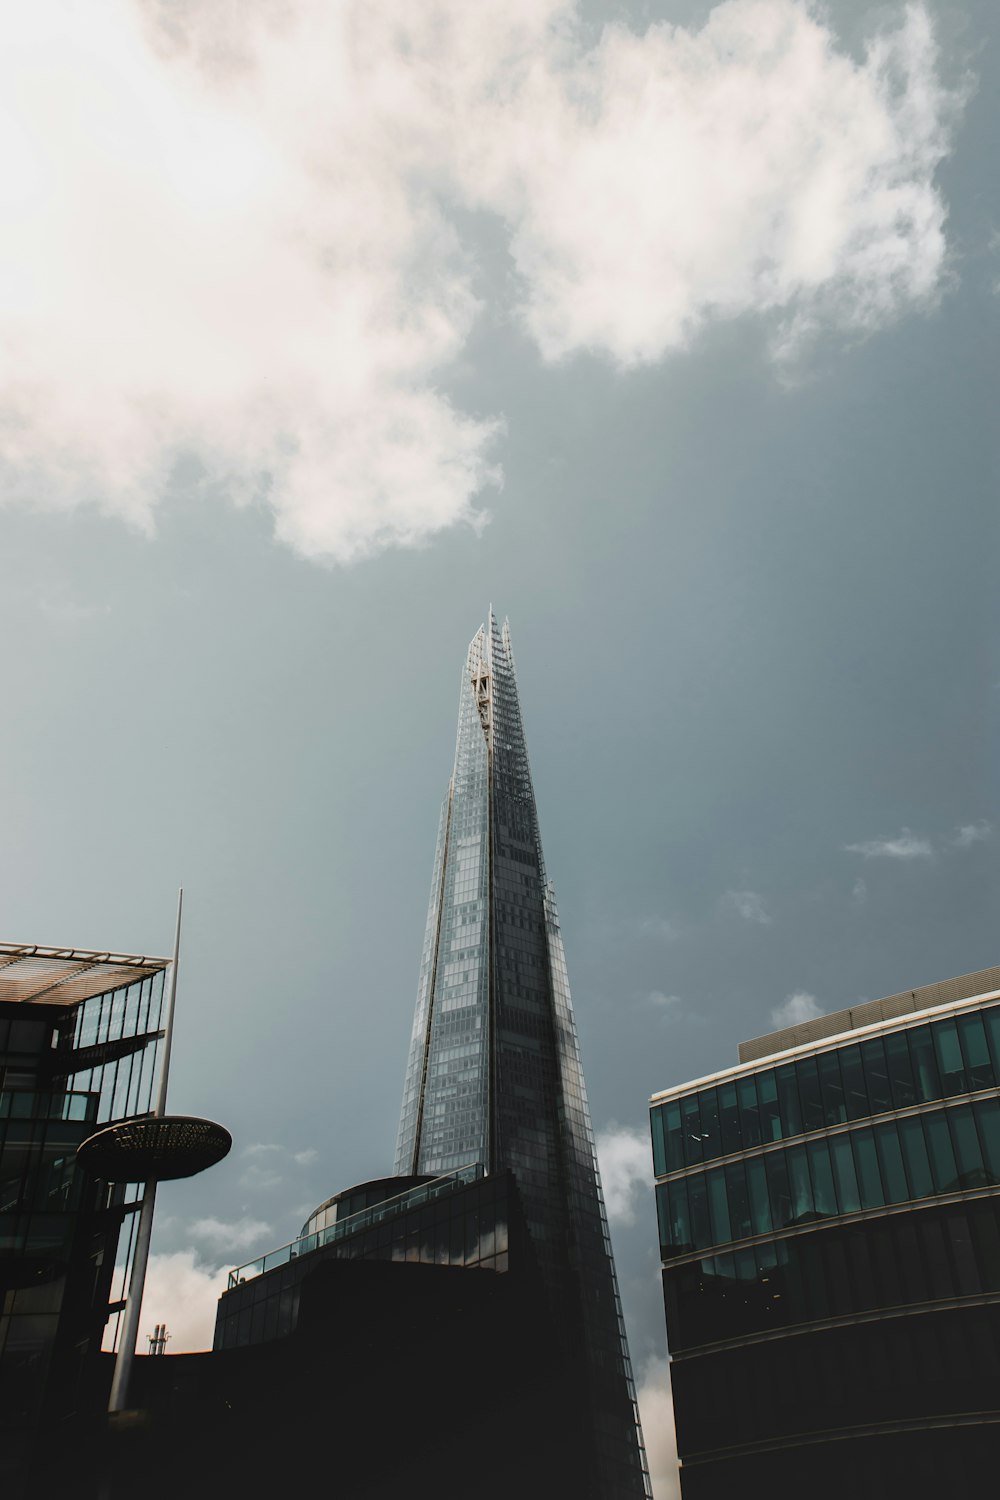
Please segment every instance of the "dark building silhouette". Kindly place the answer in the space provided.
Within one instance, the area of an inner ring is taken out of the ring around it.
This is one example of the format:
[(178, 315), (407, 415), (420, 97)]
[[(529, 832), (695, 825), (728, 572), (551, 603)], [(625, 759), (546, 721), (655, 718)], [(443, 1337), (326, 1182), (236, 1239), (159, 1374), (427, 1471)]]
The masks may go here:
[(825, 1497), (935, 1497), (982, 1484), (1000, 1454), (1000, 968), (853, 1007), (741, 1045), (740, 1066), (654, 1096), (650, 1106), (671, 1375), (684, 1500), (713, 1500), (734, 1494)]
[(35, 1480), (41, 1457), (92, 1404), (105, 1328), (124, 1306), (130, 1234), (142, 1188), (101, 1183), (76, 1166), (76, 1148), (99, 1127), (145, 1113), (150, 1106), (158, 1049), (165, 960), (0, 943), (0, 1493), (46, 1495)]

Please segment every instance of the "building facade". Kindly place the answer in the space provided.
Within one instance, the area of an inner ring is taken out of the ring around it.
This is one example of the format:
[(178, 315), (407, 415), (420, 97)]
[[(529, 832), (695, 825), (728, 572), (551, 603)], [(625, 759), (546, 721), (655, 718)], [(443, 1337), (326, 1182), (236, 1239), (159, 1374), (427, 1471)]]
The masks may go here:
[(735, 1492), (784, 1495), (803, 1487), (813, 1497), (937, 1496), (989, 1473), (1000, 1451), (1000, 968), (864, 1004), (740, 1046), (740, 1066), (654, 1096), (650, 1114), (671, 1375), (684, 1500), (711, 1500)]
[(165, 960), (0, 943), (0, 1488), (15, 1496), (36, 1465), (38, 1443), (78, 1417), (89, 1399), (102, 1342), (124, 1305), (129, 1250), (142, 1188), (110, 1185), (89, 1177), (74, 1161), (77, 1147), (102, 1126), (147, 1112), (150, 1107), (159, 1046)]
[(565, 1346), (567, 1365), (581, 1372), (581, 1398), (594, 1439), (591, 1495), (603, 1497), (644, 1496), (649, 1489), (634, 1389), (588, 1108), (553, 888), (546, 876), (507, 621), (500, 627), (492, 611), (471, 642), (461, 675), (456, 760), (441, 814), (413, 1028), (405, 1079), (395, 1164), (396, 1173), (439, 1173), (480, 1161), (488, 1173), (513, 1172), (535, 1254)]

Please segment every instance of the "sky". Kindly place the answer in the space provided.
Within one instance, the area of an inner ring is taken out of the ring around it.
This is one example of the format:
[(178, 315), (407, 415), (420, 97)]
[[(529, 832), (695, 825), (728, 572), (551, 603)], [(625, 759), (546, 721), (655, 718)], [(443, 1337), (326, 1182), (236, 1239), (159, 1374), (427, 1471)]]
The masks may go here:
[(793, 1020), (997, 962), (997, 387), (1000, 215), (995, 167), (998, 17), (988, 0), (656, 2), (226, 0), (38, 0), (0, 19), (0, 650), (5, 690), (0, 776), (5, 832), (0, 891), (4, 940), (168, 954), (178, 885), (186, 896), (170, 1108), (219, 1118), (234, 1134), (232, 1155), (205, 1177), (161, 1188), (143, 1326), (166, 1320), (174, 1349), (206, 1347), (225, 1269), (292, 1238), (316, 1202), (391, 1165), (440, 803), (448, 784), (464, 651), (491, 604), (510, 619), (548, 871), (555, 883), (657, 1500), (677, 1496), (646, 1120), (649, 1094), (735, 1062), (737, 1042)]

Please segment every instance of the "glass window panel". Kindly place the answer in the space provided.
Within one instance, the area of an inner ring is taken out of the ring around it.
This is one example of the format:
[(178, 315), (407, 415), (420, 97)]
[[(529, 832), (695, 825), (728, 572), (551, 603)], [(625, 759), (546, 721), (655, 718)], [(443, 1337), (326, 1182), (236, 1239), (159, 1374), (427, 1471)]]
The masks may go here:
[(861, 1044), (861, 1053), (871, 1113), (876, 1114), (887, 1111), (893, 1107), (883, 1041), (881, 1037), (873, 1037)]
[(651, 1112), (651, 1129), (654, 1172), (654, 1176), (663, 1176), (667, 1170), (663, 1127), (664, 1121), (663, 1117), (664, 1113), (663, 1108), (654, 1108)]
[(829, 1127), (843, 1123), (848, 1119), (839, 1057), (836, 1051), (821, 1053), (817, 1059), (825, 1124)]
[(984, 1158), (985, 1167), (991, 1181), (1000, 1183), (1000, 1101), (993, 1099), (976, 1102), (973, 1107), (975, 1117), (979, 1131)]
[(689, 1165), (700, 1163), (702, 1159), (702, 1138), (700, 1105), (697, 1095), (690, 1095), (680, 1101), (683, 1145), (685, 1163)]
[(995, 1081), (984, 1025), (981, 1015), (973, 1012), (958, 1018), (957, 1025), (969, 1088), (975, 1090), (993, 1086)]
[(959, 1184), (965, 1188), (976, 1188), (985, 1185), (987, 1177), (971, 1105), (962, 1105), (947, 1111), (947, 1117), (957, 1164)]
[(915, 1225), (927, 1268), (929, 1283), (929, 1293), (932, 1298), (954, 1297), (956, 1291), (955, 1280), (951, 1259), (946, 1245), (942, 1226), (938, 1220), (928, 1215), (921, 1215), (916, 1218)]
[(921, 1238), (916, 1231), (916, 1222), (922, 1222), (919, 1215), (901, 1215), (893, 1227), (896, 1262), (895, 1286), (891, 1287), (887, 1299), (889, 1303), (926, 1301), (932, 1295)]
[(708, 1160), (715, 1158), (722, 1154), (719, 1109), (717, 1090), (713, 1087), (700, 1092), (699, 1099), (703, 1159)]
[(691, 1226), (693, 1244), (696, 1249), (708, 1248), (712, 1243), (712, 1234), (705, 1178), (699, 1173), (687, 1179)]
[(941, 1085), (930, 1025), (909, 1029), (908, 1035), (915, 1086), (918, 1102), (929, 1102), (941, 1098)]
[(966, 1074), (958, 1037), (957, 1026), (953, 1020), (937, 1022), (932, 1029), (934, 1044), (942, 1085), (942, 1096), (947, 1097), (966, 1090)]
[(783, 1227), (790, 1222), (792, 1214), (792, 1203), (787, 1170), (783, 1152), (773, 1151), (764, 1157), (769, 1193), (772, 1221), (775, 1228)]
[(965, 1212), (957, 1211), (946, 1216), (943, 1226), (946, 1240), (949, 1246), (956, 1274), (958, 1296), (968, 1296), (980, 1293), (983, 1288), (973, 1244), (969, 1216)]
[(760, 1120), (755, 1077), (751, 1075), (739, 1080), (737, 1086), (741, 1126), (744, 1148), (749, 1148), (761, 1144)]
[(1000, 1227), (992, 1201), (969, 1204), (969, 1215), (984, 1290), (1000, 1290)]
[(749, 1237), (753, 1232), (748, 1187), (743, 1161), (727, 1164), (725, 1170), (726, 1186), (728, 1194), (732, 1237), (738, 1239)]
[(723, 1154), (728, 1155), (739, 1151), (742, 1147), (736, 1086), (733, 1081), (722, 1085), (718, 1089), (721, 1138)]
[(989, 1044), (995, 1076), (1000, 1082), (1000, 1006), (992, 1006), (982, 1012), (983, 1021)]
[(757, 1075), (757, 1082), (762, 1138), (765, 1144), (782, 1139), (782, 1133), (776, 1082), (773, 1070)]
[(922, 1121), (936, 1192), (955, 1191), (958, 1187), (958, 1173), (947, 1123), (944, 1113), (923, 1116)]
[(822, 1128), (824, 1123), (822, 1102), (820, 1093), (818, 1069), (815, 1056), (798, 1060), (795, 1065), (803, 1116), (803, 1129), (809, 1131)]
[(814, 1217), (814, 1206), (805, 1145), (789, 1147), (786, 1156), (792, 1201), (792, 1211), (791, 1218), (793, 1223), (808, 1221)]
[(919, 1117), (914, 1116), (896, 1123), (902, 1148), (909, 1185), (911, 1199), (918, 1199), (932, 1195), (933, 1185), (925, 1138)]
[(907, 1036), (904, 1031), (885, 1036), (885, 1049), (893, 1107), (897, 1109), (909, 1108), (917, 1102)]
[(839, 1049), (842, 1079), (844, 1084), (846, 1109), (848, 1121), (867, 1117), (870, 1112), (860, 1048), (856, 1043)]
[(887, 1122), (873, 1128), (887, 1203), (905, 1203), (909, 1197), (909, 1188), (903, 1161), (902, 1153), (895, 1122)]
[(677, 1171), (684, 1166), (683, 1128), (679, 1101), (674, 1100), (667, 1103), (663, 1110), (667, 1172)]
[(752, 1229), (754, 1234), (766, 1234), (772, 1231), (772, 1221), (767, 1180), (764, 1159), (759, 1157), (748, 1160), (745, 1164), (749, 1191)]
[(850, 1272), (857, 1300), (857, 1307), (861, 1310), (875, 1306), (879, 1301), (867, 1232), (866, 1228), (861, 1230), (852, 1230), (847, 1234), (846, 1243)]
[(829, 1298), (822, 1253), (821, 1236), (808, 1235), (800, 1238), (797, 1243), (806, 1302), (810, 1318), (821, 1318), (827, 1316), (830, 1310)]
[(775, 1075), (778, 1093), (783, 1135), (785, 1138), (797, 1136), (803, 1131), (802, 1117), (794, 1064), (788, 1063), (775, 1070)]
[(854, 1311), (855, 1301), (849, 1276), (845, 1246), (838, 1237), (824, 1236), (826, 1273), (831, 1302), (831, 1311), (834, 1316), (844, 1315)]
[(874, 1140), (870, 1129), (862, 1129), (851, 1133), (862, 1205), (865, 1209), (880, 1207), (884, 1204), (882, 1186)]
[(833, 1168), (837, 1201), (840, 1211), (844, 1213), (852, 1213), (860, 1210), (861, 1204), (853, 1155), (848, 1134), (839, 1134), (829, 1139), (829, 1147)]
[(818, 1215), (833, 1216), (838, 1212), (829, 1148), (826, 1140), (810, 1141), (807, 1147), (809, 1163), (812, 1179), (815, 1211)]
[(710, 1211), (712, 1243), (721, 1244), (730, 1242), (732, 1238), (725, 1175), (723, 1168), (718, 1168), (706, 1174), (706, 1180)]

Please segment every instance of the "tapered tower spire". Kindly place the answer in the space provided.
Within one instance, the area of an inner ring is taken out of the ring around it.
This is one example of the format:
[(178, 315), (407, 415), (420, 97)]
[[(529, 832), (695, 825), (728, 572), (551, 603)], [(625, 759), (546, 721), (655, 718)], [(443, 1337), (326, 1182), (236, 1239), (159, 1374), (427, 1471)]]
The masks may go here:
[(444, 1173), (477, 1160), (490, 1172), (514, 1172), (537, 1261), (570, 1359), (583, 1370), (596, 1447), (594, 1496), (616, 1500), (650, 1494), (553, 889), (546, 878), (507, 621), (500, 627), (492, 609), (470, 644), (461, 680), (455, 763), (441, 815), (397, 1144), (395, 1173)]

